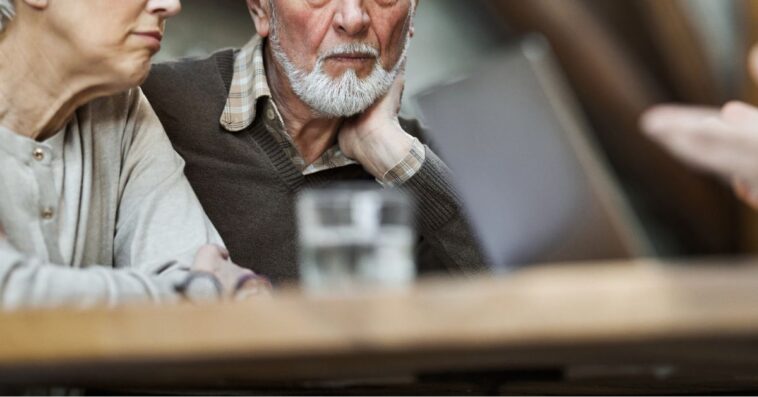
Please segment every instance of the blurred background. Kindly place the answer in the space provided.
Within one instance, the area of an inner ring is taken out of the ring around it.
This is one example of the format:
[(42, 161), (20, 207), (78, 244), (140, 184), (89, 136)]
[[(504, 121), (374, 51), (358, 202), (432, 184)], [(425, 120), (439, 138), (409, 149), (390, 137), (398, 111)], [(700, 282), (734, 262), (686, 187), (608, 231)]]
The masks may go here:
[[(718, 105), (731, 98), (757, 102), (758, 96), (748, 78), (745, 65), (750, 44), (758, 38), (758, 31), (750, 19), (758, 17), (758, 0), (426, 0), (421, 2), (416, 21), (416, 35), (411, 47), (407, 73), (407, 95), (411, 96), (427, 88), (452, 79), (475, 66), (495, 50), (508, 46), (526, 33), (539, 32), (549, 40), (589, 126), (589, 139), (596, 144), (629, 203), (655, 253), (661, 256), (730, 255), (758, 251), (758, 218), (738, 202), (724, 182), (690, 169), (673, 159), (641, 134), (637, 124), (640, 113), (653, 104), (670, 101)], [(217, 49), (244, 45), (254, 31), (244, 0), (185, 0), (183, 13), (169, 22), (168, 33), (159, 61), (208, 54)]]

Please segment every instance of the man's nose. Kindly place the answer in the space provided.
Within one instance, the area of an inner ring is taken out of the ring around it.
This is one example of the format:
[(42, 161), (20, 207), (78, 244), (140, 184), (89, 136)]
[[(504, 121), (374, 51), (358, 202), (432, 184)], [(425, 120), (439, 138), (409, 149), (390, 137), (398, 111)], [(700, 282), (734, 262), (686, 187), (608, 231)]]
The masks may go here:
[(175, 16), (181, 11), (181, 5), (180, 0), (148, 0), (146, 7), (147, 11), (152, 14), (157, 15), (163, 18), (163, 19)]
[(344, 34), (351, 36), (359, 35), (365, 32), (370, 24), (370, 18), (364, 5), (364, 0), (337, 0), (338, 4), (338, 8), (334, 17), (334, 23), (335, 29)]

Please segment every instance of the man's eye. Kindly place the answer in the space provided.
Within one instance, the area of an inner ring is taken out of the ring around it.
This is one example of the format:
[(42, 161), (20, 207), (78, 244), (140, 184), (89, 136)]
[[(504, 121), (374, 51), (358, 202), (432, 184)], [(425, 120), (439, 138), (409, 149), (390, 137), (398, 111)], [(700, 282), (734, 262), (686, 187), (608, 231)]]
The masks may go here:
[(381, 6), (392, 6), (396, 4), (400, 0), (374, 0), (375, 2)]
[(332, 0), (306, 0), (308, 4), (312, 6), (313, 7), (321, 7), (329, 3)]
[[(321, 7), (326, 5), (330, 3), (335, 0), (305, 0), (310, 6), (315, 7)], [(396, 4), (401, 0), (372, 0), (377, 4), (383, 7), (388, 7)], [(411, 1), (413, 0), (406, 0)]]

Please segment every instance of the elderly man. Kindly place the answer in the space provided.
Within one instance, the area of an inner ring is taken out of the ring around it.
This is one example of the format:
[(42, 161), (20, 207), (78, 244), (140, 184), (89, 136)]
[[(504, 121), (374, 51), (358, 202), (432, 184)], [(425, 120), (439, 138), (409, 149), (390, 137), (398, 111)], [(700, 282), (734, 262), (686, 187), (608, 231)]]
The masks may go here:
[(222, 50), (205, 59), (183, 61), (156, 66), (143, 87), (176, 148), (187, 162), (186, 173), (208, 214), (226, 242), (235, 261), (278, 282), (297, 278), (296, 224), (293, 210), (295, 194), (302, 189), (355, 180), (375, 181), (384, 186), (406, 188), (418, 201), (419, 232), (418, 261), (421, 272), (440, 270), (468, 275), (484, 268), (449, 181), (449, 170), (431, 150), (420, 142), (417, 124), (399, 120), (397, 113), (403, 88), (403, 69), (411, 36), (417, 0), (246, 0), (258, 34), (240, 50)]

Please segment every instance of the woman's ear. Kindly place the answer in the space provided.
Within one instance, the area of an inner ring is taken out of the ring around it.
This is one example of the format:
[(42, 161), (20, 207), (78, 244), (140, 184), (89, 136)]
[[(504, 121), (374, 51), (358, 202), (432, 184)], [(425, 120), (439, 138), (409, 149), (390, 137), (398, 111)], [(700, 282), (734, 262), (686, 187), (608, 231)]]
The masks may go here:
[(270, 16), (271, 12), (269, 5), (268, 0), (247, 0), (247, 5), (255, 26), (258, 35), (262, 37), (266, 37), (270, 34), (271, 20)]

